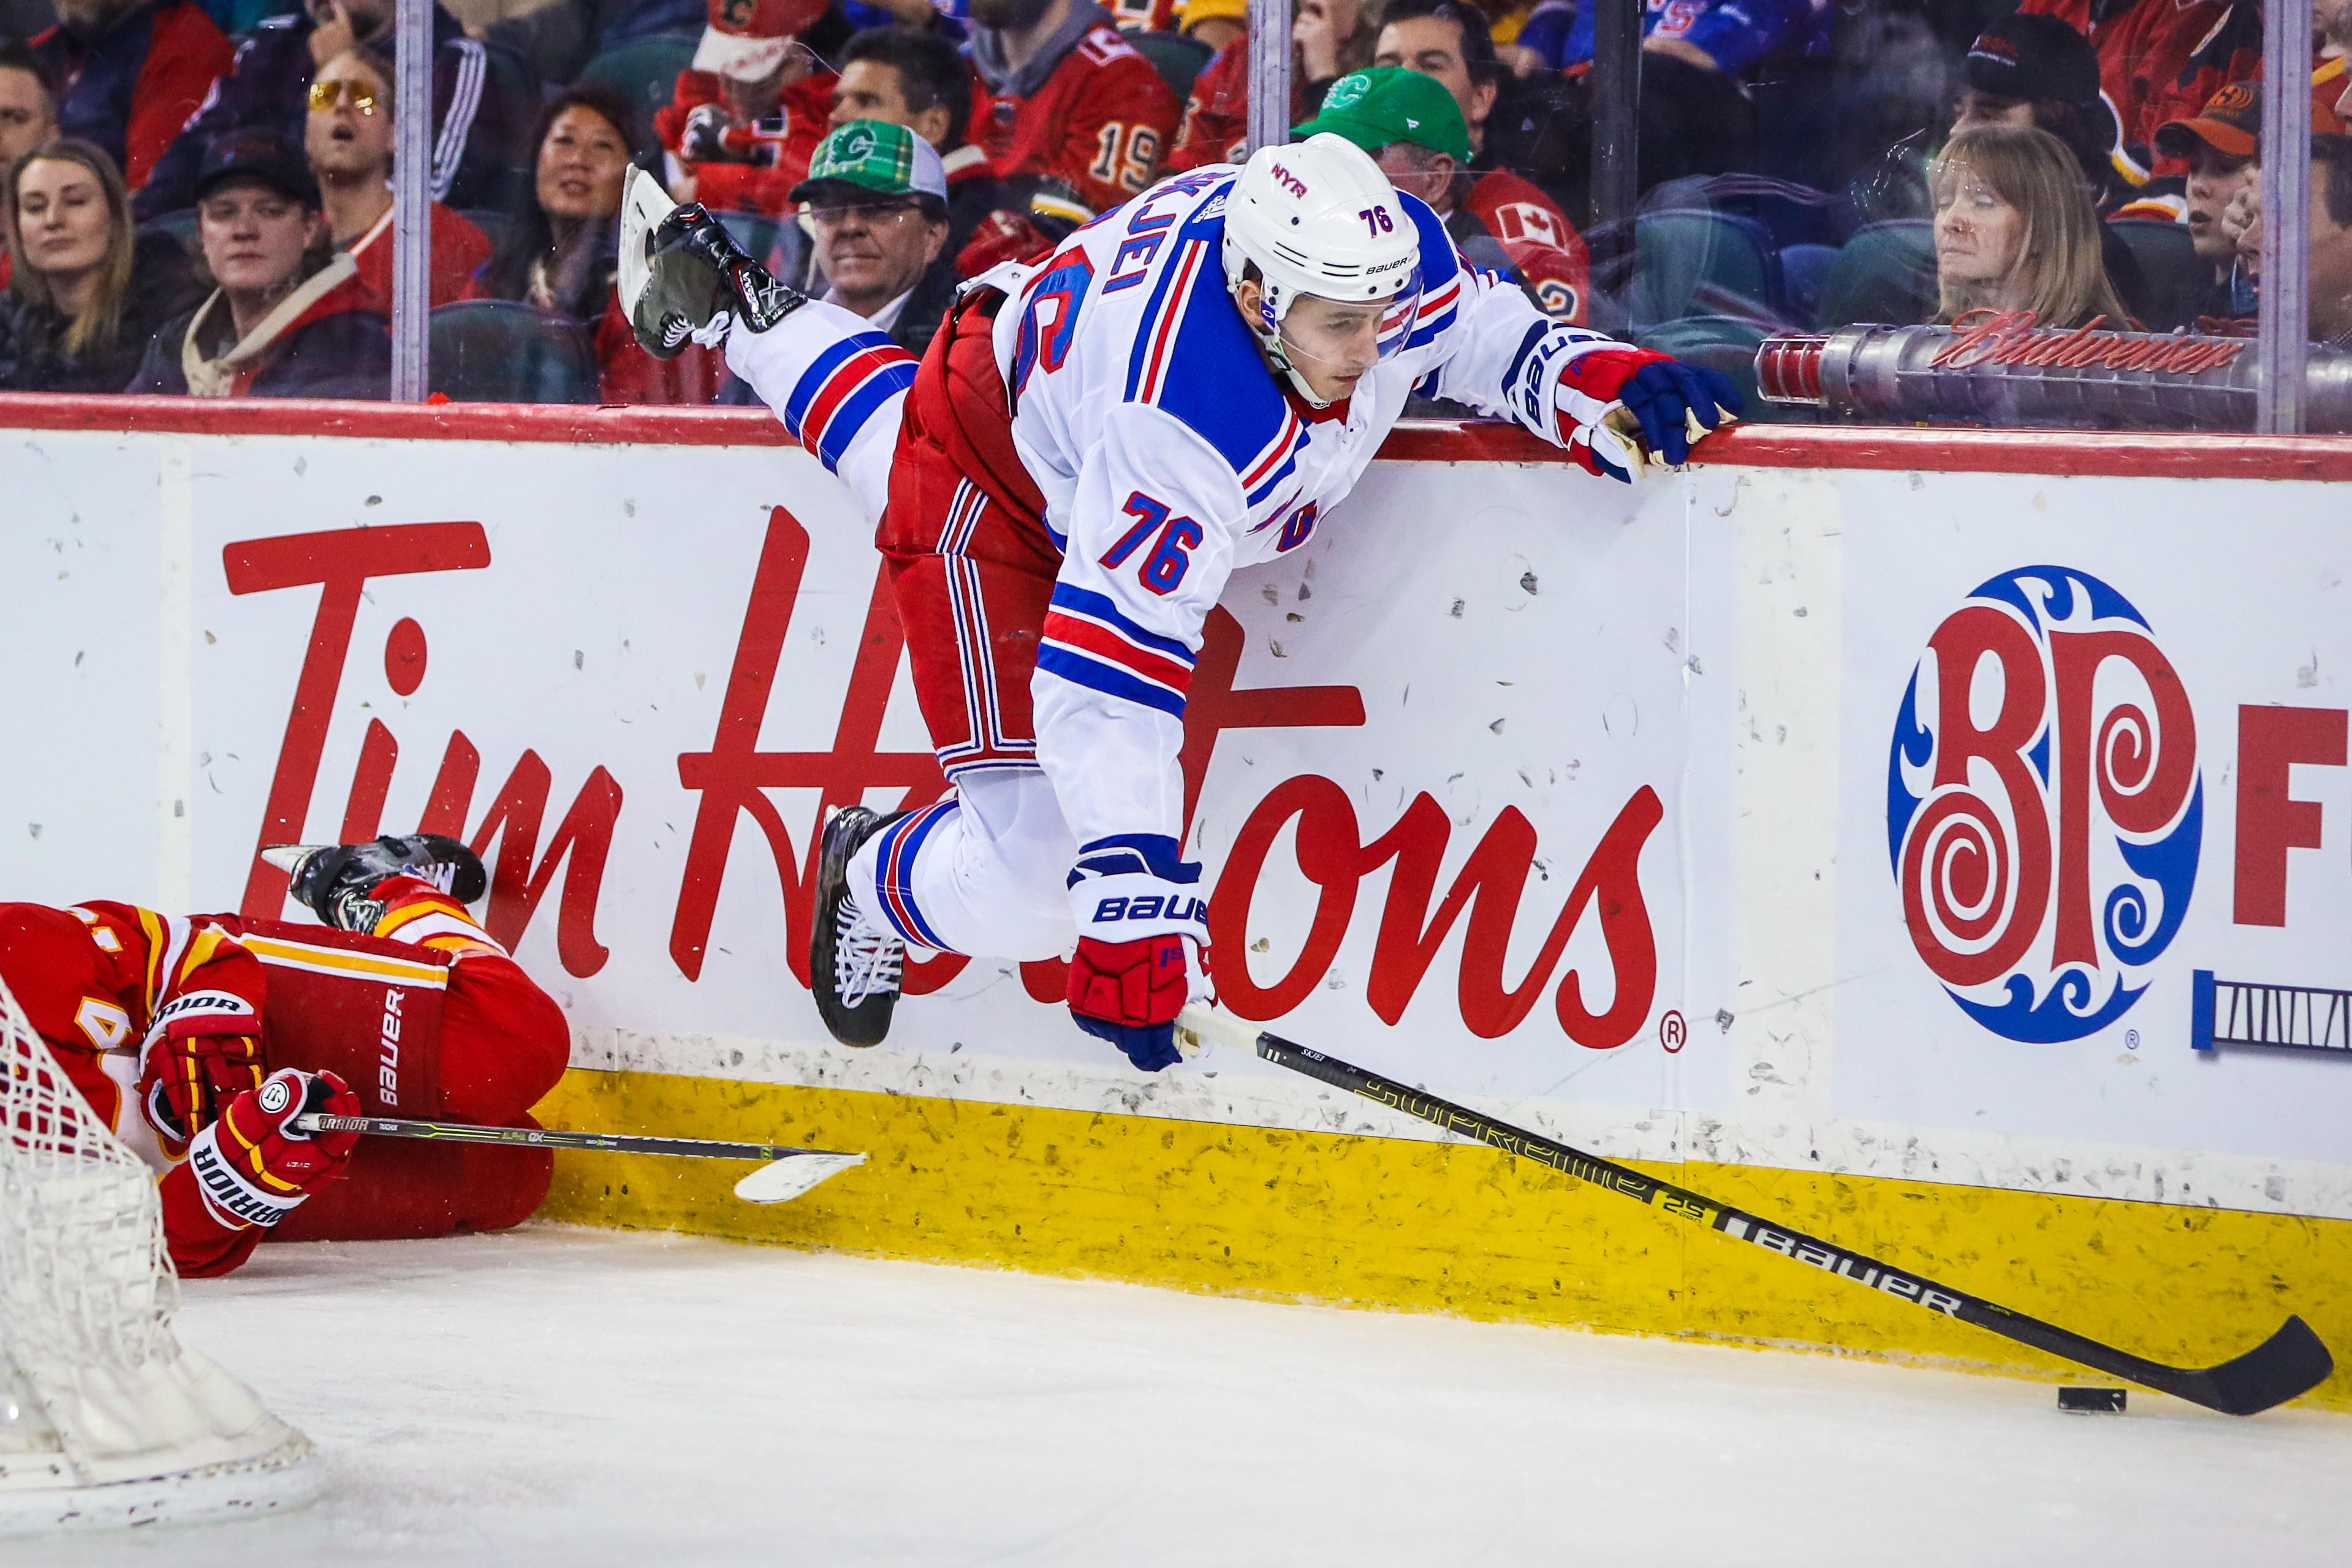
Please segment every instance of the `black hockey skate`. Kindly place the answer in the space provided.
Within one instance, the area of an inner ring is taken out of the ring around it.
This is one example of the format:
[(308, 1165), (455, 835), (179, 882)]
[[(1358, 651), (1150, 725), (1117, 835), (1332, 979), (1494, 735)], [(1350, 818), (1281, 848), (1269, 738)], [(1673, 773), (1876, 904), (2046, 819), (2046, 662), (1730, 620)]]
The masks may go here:
[(425, 882), (461, 903), (472, 904), (486, 893), (488, 879), (480, 858), (460, 841), (442, 835), (421, 832), (399, 836), (387, 835), (356, 844), (268, 846), (261, 852), (267, 862), (289, 872), (289, 893), (331, 928), (361, 933), (370, 932), (384, 914), (384, 904), (371, 896), (378, 885), (394, 875), (409, 875)]
[(624, 206), (618, 284), (621, 298), (635, 337), (646, 351), (663, 360), (677, 358), (697, 333), (725, 311), (753, 332), (766, 331), (808, 301), (807, 296), (778, 280), (738, 245), (727, 229), (698, 203), (675, 206), (652, 178), (636, 170), (627, 183)]
[(871, 1047), (885, 1039), (900, 988), (905, 943), (886, 925), (863, 920), (849, 895), (847, 881), (851, 859), (866, 841), (908, 812), (882, 814), (860, 806), (848, 806), (837, 812), (824, 827), (820, 845), (810, 956), (811, 987), (822, 1020), (838, 1042), (854, 1047)]

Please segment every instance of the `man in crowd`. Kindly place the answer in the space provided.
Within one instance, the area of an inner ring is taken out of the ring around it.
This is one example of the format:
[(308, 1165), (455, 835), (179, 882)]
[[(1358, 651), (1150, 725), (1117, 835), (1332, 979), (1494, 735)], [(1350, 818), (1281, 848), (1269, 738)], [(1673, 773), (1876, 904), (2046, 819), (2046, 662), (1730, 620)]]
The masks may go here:
[(939, 152), (946, 180), (949, 223), (946, 255), (957, 256), (986, 216), (1010, 204), (984, 152), (967, 140), (972, 104), (972, 78), (970, 67), (954, 43), (937, 31), (893, 26), (856, 34), (843, 54), (841, 70), (832, 90), (830, 124), (835, 129), (856, 120), (882, 120), (908, 127)]
[(707, 25), (689, 68), (679, 75), (669, 104), (656, 113), (656, 130), (669, 162), (667, 185), (679, 200), (699, 200), (706, 207), (782, 215), (791, 206), (790, 192), (806, 174), (809, 162), (827, 127), (834, 76), (800, 36), (826, 15), (825, 0), (709, 0)]
[[(1079, 222), (1125, 202), (1152, 184), (1177, 129), (1180, 107), (1156, 69), (1116, 31), (1108, 14), (1092, 0), (973, 0), (971, 54), (984, 88), (972, 110), (971, 132), (1019, 206)], [(1037, 204), (1041, 189), (1051, 205)]]
[(318, 187), (298, 149), (266, 130), (234, 133), (209, 149), (197, 183), (198, 236), (206, 267), (218, 287), (194, 311), (163, 327), (127, 392), (230, 399), (253, 396), (385, 398), (392, 354), (386, 324), (348, 284), (357, 270), (349, 256), (334, 255), (322, 268), (312, 265), (325, 229)]
[[(322, 65), (309, 89), (305, 146), (309, 163), (320, 187), (324, 218), (337, 248), (352, 257), (358, 269), (353, 282), (369, 308), (390, 318), (392, 308), (394, 196), (389, 183), (394, 141), (393, 61), (389, 52), (371, 47), (349, 49)], [(429, 286), (432, 307), (474, 297), (473, 274), (489, 258), (491, 247), (481, 229), (461, 214), (435, 202), (431, 214)]]
[[(299, 145), (305, 137), (309, 86), (320, 66), (358, 44), (390, 46), (395, 0), (309, 0), (308, 11), (265, 21), (239, 43), (232, 68), (157, 162), (153, 176), (134, 199), (134, 212), (142, 221), (194, 204), (194, 187), (208, 148), (235, 132), (259, 129)], [(503, 206), (526, 127), (536, 108), (502, 82), (483, 44), (467, 37), (456, 18), (437, 3), (433, 12), (435, 134), (428, 185), (433, 198), (461, 208)]]
[(60, 134), (94, 142), (116, 160), (130, 191), (141, 191), (169, 145), (230, 66), (233, 52), (225, 36), (204, 11), (187, 0), (61, 0), (58, 24), (34, 39), (34, 52), (56, 95), (54, 119)]
[(17, 156), (58, 136), (56, 105), (43, 68), (29, 45), (14, 38), (0, 38), (0, 170), (13, 164)]
[(1995, 122), (2032, 126), (2053, 134), (2074, 152), (2102, 214), (2111, 214), (2147, 182), (2144, 146), (2137, 156), (2122, 144), (2120, 128), (2102, 92), (2098, 56), (2083, 36), (2057, 17), (2019, 12), (1992, 24), (1973, 43), (1963, 65), (1963, 84), (1958, 95), (1954, 129)]
[[(2324, 133), (2312, 138), (2307, 252), (2307, 329), (2312, 341), (2340, 346), (2352, 345), (2352, 135)], [(2221, 217), (2221, 227), (2236, 244), (2240, 273), (2259, 278), (2263, 225), (2261, 183), (2254, 178), (2239, 190)], [(2253, 305), (2245, 318), (2232, 321), (2200, 322), (2201, 328), (2249, 335), (2254, 330)]]
[(2315, 136), (2312, 148), (2308, 287), (2310, 335), (2314, 341), (2342, 343), (2352, 338), (2352, 137), (2342, 135)]
[[(1584, 321), (1587, 264), (1584, 242), (1556, 201), (1537, 185), (1496, 136), (1499, 116), (1508, 112), (1517, 131), (1522, 120), (1516, 100), (1508, 111), (1501, 109), (1507, 73), (1499, 63), (1483, 12), (1450, 0), (1393, 0), (1377, 40), (1376, 59), (1380, 67), (1399, 68), (1432, 79), (1454, 99), (1472, 153), (1454, 186), (1459, 208), (1505, 245), (1528, 246), (1528, 266), (1520, 274), (1535, 286), (1539, 277), (1549, 285), (1539, 302), (1559, 320)], [(1532, 153), (1532, 145), (1525, 136), (1513, 136), (1517, 153)]]
[(2223, 216), (2242, 192), (2259, 185), (2260, 82), (2240, 82), (2224, 87), (2194, 118), (2166, 122), (2155, 131), (2155, 148), (2160, 157), (2186, 166), (2185, 220), (2197, 256), (2211, 268), (2211, 290), (2200, 304), (2198, 315), (2224, 322), (2252, 319), (2256, 309), (2252, 274), (2239, 264), (2237, 236), (2223, 225)]
[(846, 308), (919, 357), (954, 297), (958, 280), (946, 247), (949, 233), (948, 190), (940, 158), (929, 142), (903, 126), (879, 120), (856, 120), (835, 129), (821, 144), (807, 179), (792, 192), (793, 200), (805, 204), (813, 236), (812, 254), (823, 299)]
[[(55, 103), (43, 68), (28, 45), (16, 38), (0, 39), (0, 171), (12, 166), (19, 155), (57, 137)], [(0, 288), (5, 288), (13, 269), (13, 257), (5, 246), (0, 246)]]
[(1547, 190), (1559, 185), (1568, 152), (1558, 139), (1565, 120), (1559, 94), (1568, 89), (1557, 75), (1523, 83), (1501, 65), (1485, 12), (1459, 0), (1391, 0), (1375, 47), (1375, 64), (1403, 67), (1438, 79), (1454, 97), (1467, 126), (1475, 170), (1511, 170)]
[(1398, 190), (1421, 198), (1439, 216), (1467, 261), (1517, 278), (1546, 315), (1558, 321), (1580, 325), (1584, 319), (1589, 268), (1585, 247), (1562, 214), (1533, 184), (1505, 170), (1474, 172), (1467, 131), (1455, 98), (1434, 78), (1397, 67), (1377, 67), (1341, 78), (1333, 86), (1318, 118), (1295, 129), (1300, 140), (1325, 131), (1337, 134), (1369, 152)]

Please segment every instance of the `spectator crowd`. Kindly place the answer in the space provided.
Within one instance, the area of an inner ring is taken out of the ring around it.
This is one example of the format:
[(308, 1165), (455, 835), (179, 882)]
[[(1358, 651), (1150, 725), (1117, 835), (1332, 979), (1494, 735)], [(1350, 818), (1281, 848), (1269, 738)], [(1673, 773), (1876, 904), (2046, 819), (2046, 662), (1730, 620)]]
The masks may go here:
[[(1592, 0), (1295, 0), (1290, 121), (1351, 140), (1439, 214), (1472, 262), (1517, 281), (1543, 310), (1745, 375), (1764, 334), (1864, 321), (1950, 321), (1979, 308), (2031, 309), (2042, 325), (2249, 333), (2261, 298), (2262, 7), (2252, 0), (1645, 0), (1635, 211), (1593, 221)], [(1245, 0), (440, 0), (432, 12), (429, 285), (436, 388), (451, 396), (703, 404), (748, 397), (708, 350), (660, 362), (636, 347), (614, 295), (618, 212), (632, 165), (715, 211), (781, 277), (847, 308), (919, 354), (963, 282), (1004, 261), (1039, 259), (1076, 227), (1171, 174), (1237, 158), (1249, 123)], [(0, 49), (0, 391), (383, 398), (390, 377), (396, 131), (392, 0), (13, 0)], [(2352, 338), (2352, 0), (2315, 0), (2312, 165), (2310, 335)]]

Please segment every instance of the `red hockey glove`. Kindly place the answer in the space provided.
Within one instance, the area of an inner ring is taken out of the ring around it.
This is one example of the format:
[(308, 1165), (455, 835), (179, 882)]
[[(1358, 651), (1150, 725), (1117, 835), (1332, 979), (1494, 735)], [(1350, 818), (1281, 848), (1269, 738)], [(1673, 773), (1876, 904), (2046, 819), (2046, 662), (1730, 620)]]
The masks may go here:
[(197, 1134), (190, 1145), (187, 1163), (209, 1215), (229, 1230), (273, 1227), (316, 1189), (339, 1176), (346, 1167), (357, 1134), (309, 1134), (291, 1130), (293, 1119), (311, 1110), (352, 1117), (365, 1114), (356, 1096), (335, 1073), (283, 1069), (231, 1100), (218, 1119)]
[(215, 1120), (223, 1106), (240, 1092), (259, 1087), (265, 1071), (259, 1039), (250, 1034), (167, 1034), (148, 1048), (138, 1087), (145, 1118), (159, 1134), (173, 1145), (183, 1145)]
[(1118, 1046), (1139, 1070), (1160, 1071), (1181, 1060), (1173, 1041), (1173, 1024), (1187, 1000), (1210, 998), (1206, 949), (1206, 904), (1200, 894), (1200, 865), (1180, 861), (1176, 841), (1161, 835), (1121, 835), (1086, 845), (1068, 882), (1080, 936), (1070, 967), (1066, 1000), (1080, 1029)]

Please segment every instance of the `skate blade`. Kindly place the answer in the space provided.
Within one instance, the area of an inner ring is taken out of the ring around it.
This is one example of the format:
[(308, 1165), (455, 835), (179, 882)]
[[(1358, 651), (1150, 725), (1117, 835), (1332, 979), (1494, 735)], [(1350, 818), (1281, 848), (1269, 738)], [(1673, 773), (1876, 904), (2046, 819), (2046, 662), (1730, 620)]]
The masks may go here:
[(265, 846), (260, 852), (260, 857), (269, 865), (289, 873), (296, 869), (303, 859), (323, 846), (298, 844)]
[(766, 1165), (740, 1179), (732, 1190), (738, 1198), (751, 1203), (773, 1204), (790, 1201), (843, 1170), (866, 1163), (866, 1155), (814, 1153), (787, 1156)]

